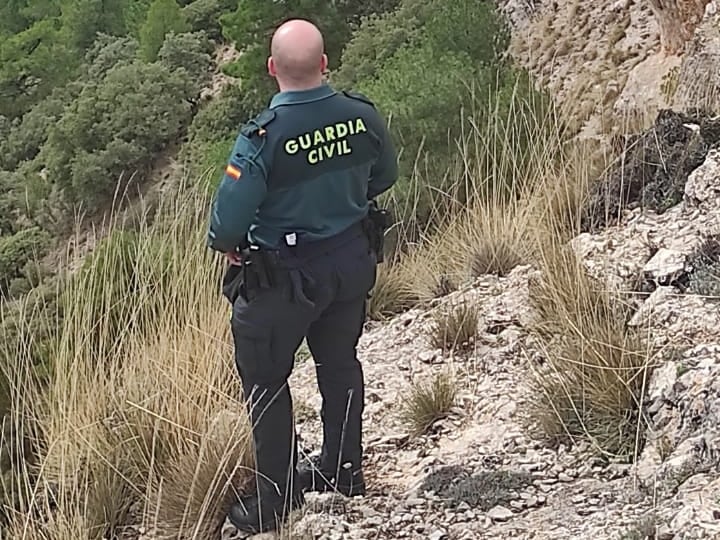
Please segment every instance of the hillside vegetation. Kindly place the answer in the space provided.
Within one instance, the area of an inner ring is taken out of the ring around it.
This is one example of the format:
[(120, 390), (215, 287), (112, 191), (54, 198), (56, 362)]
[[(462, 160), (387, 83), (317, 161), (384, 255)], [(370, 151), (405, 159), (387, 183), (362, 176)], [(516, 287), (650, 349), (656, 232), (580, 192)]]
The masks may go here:
[[(0, 7), (0, 411), (4, 416), (0, 479), (0, 519), (8, 538), (49, 540), (129, 538), (142, 530), (156, 538), (208, 538), (220, 531), (228, 504), (246, 488), (251, 458), (249, 432), (233, 363), (226, 304), (218, 292), (223, 263), (205, 248), (204, 237), (210, 195), (241, 123), (261, 110), (276, 89), (264, 69), (269, 37), (278, 22), (293, 16), (309, 17), (322, 27), (330, 60), (329, 82), (368, 94), (387, 118), (400, 152), (400, 181), (382, 202), (392, 209), (396, 221), (369, 308), (370, 319), (381, 322), (411, 308), (427, 306), (486, 275), (506, 276), (519, 265), (533, 265), (544, 277), (533, 283), (530, 298), (541, 316), (532, 331), (549, 369), (528, 374), (536, 398), (528, 409), (529, 429), (551, 443), (585, 440), (599, 455), (631, 462), (643, 444), (640, 406), (652, 368), (642, 336), (628, 326), (628, 298), (589, 275), (566, 242), (581, 232), (595, 183), (612, 157), (578, 142), (548, 97), (507, 57), (511, 29), (493, 2), (472, 0), (334, 0), (197, 0), (193, 1), (11, 0)], [(435, 324), (439, 349), (474, 340), (476, 308), (466, 306)], [(452, 399), (421, 399), (420, 418), (407, 418), (418, 432), (447, 411)], [(237, 51), (226, 64), (219, 60), (228, 49)]]

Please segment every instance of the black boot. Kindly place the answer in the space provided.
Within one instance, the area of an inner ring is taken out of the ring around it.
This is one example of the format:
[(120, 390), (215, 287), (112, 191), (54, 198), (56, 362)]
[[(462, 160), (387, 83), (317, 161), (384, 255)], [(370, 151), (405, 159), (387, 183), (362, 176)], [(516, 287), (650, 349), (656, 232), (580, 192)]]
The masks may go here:
[(323, 470), (321, 467), (321, 461), (320, 457), (315, 457), (303, 462), (298, 466), (298, 478), (300, 485), (304, 491), (314, 491), (321, 492), (332, 491), (337, 492), (345, 496), (350, 497), (361, 495), (365, 495), (366, 491), (364, 476), (361, 468), (354, 470), (347, 468), (340, 468), (340, 470)]
[(293, 511), (303, 507), (305, 503), (304, 494), (298, 488), (289, 501), (276, 492), (265, 492), (259, 498), (256, 494), (244, 497), (232, 505), (228, 513), (229, 520), (238, 530), (256, 534), (278, 529)]

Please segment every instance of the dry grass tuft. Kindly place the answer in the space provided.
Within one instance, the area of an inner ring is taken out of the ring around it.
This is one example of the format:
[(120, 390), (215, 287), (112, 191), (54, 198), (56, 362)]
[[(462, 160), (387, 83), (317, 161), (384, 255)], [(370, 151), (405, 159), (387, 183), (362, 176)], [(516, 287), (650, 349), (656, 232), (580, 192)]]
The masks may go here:
[(555, 442), (585, 438), (602, 454), (630, 459), (639, 451), (643, 422), (640, 415), (640, 406), (652, 372), (651, 355), (639, 334), (626, 324), (631, 314), (629, 307), (616, 292), (607, 290), (605, 286), (591, 278), (572, 250), (564, 245), (545, 244), (539, 264), (543, 277), (530, 286), (530, 301), (538, 318), (532, 330), (538, 341), (544, 361), (540, 367), (532, 366), (531, 379), (534, 395), (530, 410), (532, 419), (545, 435)]
[(430, 343), (435, 348), (447, 351), (467, 351), (473, 347), (478, 328), (479, 306), (475, 303), (465, 300), (451, 302), (448, 306), (440, 308), (433, 313), (433, 318), (429, 330)]
[(368, 317), (374, 320), (382, 320), (390, 317), (414, 306), (418, 301), (417, 296), (413, 291), (406, 272), (406, 268), (402, 263), (394, 262), (387, 262), (378, 266), (376, 285), (372, 291), (367, 307)]
[(659, 519), (652, 511), (650, 514), (642, 518), (621, 536), (620, 540), (655, 540), (659, 539), (658, 529), (660, 524)]
[(407, 395), (403, 396), (399, 419), (406, 425), (413, 435), (418, 435), (427, 431), (436, 421), (446, 417), (455, 403), (457, 391), (457, 385), (452, 375), (446, 372), (442, 372), (433, 376), (429, 381), (414, 382)]
[[(52, 372), (45, 384), (28, 370), (28, 350), (19, 350), (13, 371), (15, 428), (29, 436), (36, 452), (36, 465), (25, 464), (16, 509), (9, 515), (9, 539), (43, 538), (100, 540), (142, 526), (160, 538), (206, 538), (214, 536), (224, 521), (227, 507), (250, 478), (252, 460), (250, 431), (230, 347), (227, 305), (219, 293), (221, 267), (218, 259), (205, 248), (204, 237), (207, 199), (185, 192), (157, 213), (166, 220), (142, 225), (133, 257), (137, 288), (130, 294), (105, 295), (87, 285), (113, 281), (117, 271), (118, 252), (124, 245), (110, 240), (104, 257), (88, 268), (82, 279), (69, 280), (64, 295), (64, 317), (54, 336)], [(162, 299), (163, 310), (145, 309), (150, 300)], [(122, 225), (114, 222), (109, 228), (116, 229)]]

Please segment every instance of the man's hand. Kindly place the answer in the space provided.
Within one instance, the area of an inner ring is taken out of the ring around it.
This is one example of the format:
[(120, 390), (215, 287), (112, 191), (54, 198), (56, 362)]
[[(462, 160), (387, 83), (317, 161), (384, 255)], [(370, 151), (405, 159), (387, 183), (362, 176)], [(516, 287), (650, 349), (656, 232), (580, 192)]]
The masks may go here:
[(243, 262), (242, 257), (239, 253), (235, 252), (226, 252), (225, 256), (229, 262), (229, 264), (237, 266), (241, 266)]

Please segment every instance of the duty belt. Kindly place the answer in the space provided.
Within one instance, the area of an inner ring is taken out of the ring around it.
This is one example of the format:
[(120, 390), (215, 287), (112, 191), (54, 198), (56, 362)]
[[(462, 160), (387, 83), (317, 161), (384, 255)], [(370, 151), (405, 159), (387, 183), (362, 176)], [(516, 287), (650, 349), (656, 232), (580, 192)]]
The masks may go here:
[(319, 256), (329, 254), (341, 246), (363, 235), (367, 237), (371, 248), (376, 254), (377, 261), (382, 262), (383, 238), (388, 216), (386, 212), (371, 205), (371, 212), (366, 218), (331, 238), (305, 242), (301, 240), (295, 245), (283, 245), (278, 249), (268, 249), (251, 246), (242, 251), (242, 265), (229, 268), (223, 281), (223, 293), (232, 304), (238, 295), (243, 293), (246, 301), (250, 292), (256, 288), (264, 289), (277, 286), (282, 279), (289, 279), (294, 300), (310, 308), (315, 306), (305, 293), (305, 285), (313, 286), (316, 282), (306, 270), (307, 263)]

